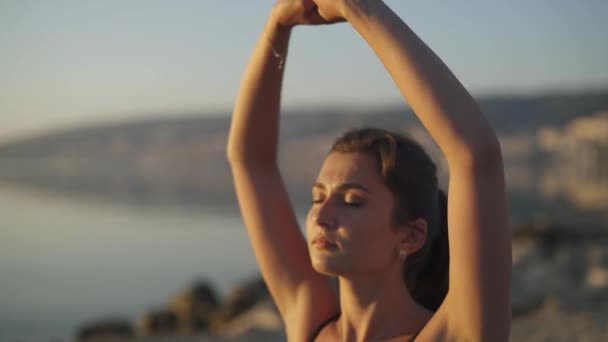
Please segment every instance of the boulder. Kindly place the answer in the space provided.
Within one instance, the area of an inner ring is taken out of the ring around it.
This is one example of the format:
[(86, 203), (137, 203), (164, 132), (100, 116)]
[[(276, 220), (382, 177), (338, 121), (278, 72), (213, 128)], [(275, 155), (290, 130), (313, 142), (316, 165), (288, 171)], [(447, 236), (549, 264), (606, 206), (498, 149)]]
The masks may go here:
[(203, 280), (195, 283), (190, 287), (183, 290), (174, 296), (169, 302), (169, 308), (176, 314), (178, 330), (181, 333), (186, 334), (208, 330), (214, 318), (216, 312), (220, 304), (217, 294), (210, 282)]
[(138, 336), (148, 336), (169, 335), (173, 335), (179, 333), (178, 320), (178, 316), (174, 311), (168, 308), (160, 308), (146, 313), (137, 319), (137, 332)]
[(270, 295), (266, 286), (266, 285), (261, 277), (256, 277), (256, 278), (249, 280), (234, 288), (227, 296), (224, 302), (219, 310), (217, 319), (219, 324), (227, 322), (242, 314), (260, 302), (270, 298)]
[(270, 332), (279, 333), (283, 331), (283, 323), (278, 311), (271, 299), (266, 299), (256, 304), (230, 321), (221, 325), (215, 333), (220, 336), (228, 338), (234, 338), (244, 336), (254, 331), (263, 332)]
[(78, 330), (76, 336), (76, 341), (85, 341), (89, 342), (94, 341), (118, 341), (129, 340), (134, 337), (134, 330), (131, 324), (127, 321), (123, 319), (102, 319), (102, 320), (85, 323)]

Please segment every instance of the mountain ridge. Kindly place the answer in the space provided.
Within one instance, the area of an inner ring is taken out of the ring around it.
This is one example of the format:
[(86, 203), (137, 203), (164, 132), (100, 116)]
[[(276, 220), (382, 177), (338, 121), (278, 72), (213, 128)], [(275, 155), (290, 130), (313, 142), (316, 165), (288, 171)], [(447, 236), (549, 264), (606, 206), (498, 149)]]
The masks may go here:
[[(230, 116), (201, 117), (193, 115), (189, 117), (167, 118), (100, 125), (56, 132), (0, 145), (0, 181), (4, 181), (79, 194), (116, 198), (138, 203), (148, 203), (234, 205), (235, 201), (230, 169), (225, 154)], [(389, 129), (410, 135), (424, 147), (438, 166), (440, 177), (445, 185), (447, 167), (440, 151), (411, 110), (404, 106), (388, 105), (376, 110), (361, 111), (348, 109), (289, 109), (281, 118), (279, 153), (279, 164), (292, 199), (299, 206), (309, 205), (310, 187), (333, 140), (349, 128), (371, 126)], [(495, 97), (478, 99), (479, 105), (498, 134), (506, 162), (516, 166), (533, 165), (540, 155), (535, 145), (537, 130), (549, 126), (558, 128), (576, 118), (608, 110), (608, 90), (580, 95), (550, 95), (538, 97)]]
[[(559, 126), (564, 124), (576, 117), (590, 114), (596, 111), (608, 108), (608, 89), (580, 93), (576, 92), (568, 93), (561, 92), (550, 94), (525, 96), (513, 95), (479, 97), (477, 102), (498, 134), (511, 133), (516, 130), (538, 129), (542, 125), (553, 124)], [(225, 111), (212, 115), (201, 116), (200, 112), (190, 111), (179, 113), (177, 117), (143, 118), (122, 122), (97, 123), (93, 125), (84, 125), (78, 128), (64, 128), (30, 137), (22, 137), (0, 144), (0, 157), (15, 147), (38, 142), (46, 144), (60, 141), (64, 138), (71, 137), (78, 138), (114, 130), (132, 129), (134, 135), (143, 130), (162, 125), (195, 126), (201, 134), (218, 129), (228, 130), (230, 119), (229, 111)], [(389, 104), (363, 113), (347, 109), (325, 108), (286, 108), (281, 121), (294, 121), (294, 126), (282, 126), (282, 136), (300, 135), (336, 125), (336, 121), (344, 120), (357, 122), (364, 121), (374, 115), (374, 122), (380, 121), (380, 127), (384, 121), (409, 124), (418, 120), (406, 104)], [(319, 121), (323, 118), (323, 124), (314, 127), (314, 123)], [(300, 131), (291, 130), (290, 127), (297, 127)]]

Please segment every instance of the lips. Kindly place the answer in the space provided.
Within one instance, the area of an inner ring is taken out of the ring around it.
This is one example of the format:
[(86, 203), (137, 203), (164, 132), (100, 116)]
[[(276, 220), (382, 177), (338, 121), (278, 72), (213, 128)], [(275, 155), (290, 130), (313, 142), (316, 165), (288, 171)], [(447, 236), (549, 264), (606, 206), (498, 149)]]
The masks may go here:
[(333, 242), (328, 239), (324, 236), (322, 235), (318, 235), (313, 239), (312, 243), (315, 247), (323, 249), (329, 249), (327, 248), (337, 247), (336, 243)]

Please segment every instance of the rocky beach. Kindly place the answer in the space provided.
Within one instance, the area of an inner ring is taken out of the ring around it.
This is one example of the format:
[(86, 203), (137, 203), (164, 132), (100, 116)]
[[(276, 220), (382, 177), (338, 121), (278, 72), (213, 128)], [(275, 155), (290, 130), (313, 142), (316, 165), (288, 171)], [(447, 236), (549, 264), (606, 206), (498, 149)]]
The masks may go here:
[[(513, 317), (511, 341), (604, 341), (608, 339), (608, 247), (608, 231), (606, 227), (588, 222), (580, 222), (581, 226), (573, 226), (574, 222), (564, 223), (542, 221), (514, 226), (513, 253), (513, 278), (512, 291)], [(143, 341), (284, 341), (285, 337), (280, 318), (263, 282), (259, 277), (239, 284), (225, 298), (219, 298), (208, 282), (201, 281), (183, 290), (165, 301), (165, 305), (127, 320), (108, 320), (83, 324), (75, 334), (75, 339), (82, 341), (112, 340)]]

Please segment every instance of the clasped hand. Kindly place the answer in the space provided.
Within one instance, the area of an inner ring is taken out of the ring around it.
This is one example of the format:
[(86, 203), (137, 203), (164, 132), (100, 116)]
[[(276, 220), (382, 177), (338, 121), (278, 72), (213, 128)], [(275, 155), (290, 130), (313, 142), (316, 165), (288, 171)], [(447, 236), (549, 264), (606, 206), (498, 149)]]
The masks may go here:
[(276, 0), (272, 10), (272, 15), (275, 21), (282, 27), (292, 27), (298, 25), (316, 25), (331, 24), (345, 21), (347, 6), (361, 2), (350, 0)]

